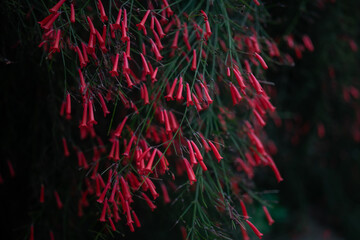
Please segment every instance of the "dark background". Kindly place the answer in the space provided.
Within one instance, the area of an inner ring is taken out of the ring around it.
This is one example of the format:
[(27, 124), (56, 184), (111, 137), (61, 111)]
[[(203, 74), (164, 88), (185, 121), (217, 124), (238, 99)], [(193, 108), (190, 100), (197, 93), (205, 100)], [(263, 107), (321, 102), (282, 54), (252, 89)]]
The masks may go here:
[[(316, 51), (304, 53), (303, 58), (295, 60), (296, 67), (275, 66), (267, 78), (276, 84), (276, 92), (272, 98), (283, 123), (279, 128), (270, 123), (267, 130), (269, 135), (275, 142), (278, 148), (278, 153), (274, 158), (285, 180), (275, 188), (279, 189), (279, 204), (271, 211), (276, 222), (265, 239), (357, 239), (360, 233), (357, 222), (360, 216), (360, 152), (359, 141), (355, 136), (360, 126), (360, 113), (359, 99), (354, 96), (350, 96), (350, 101), (345, 101), (343, 89), (352, 86), (359, 89), (360, 52), (351, 50), (349, 39), (359, 43), (360, 16), (356, 11), (360, 7), (358, 1), (343, 0), (334, 2), (328, 1), (268, 1), (269, 10), (274, 19), (280, 23), (274, 27), (269, 26), (269, 32), (279, 36), (292, 33), (299, 42), (303, 33), (311, 35)], [(32, 178), (48, 168), (48, 176), (56, 178), (69, 168), (56, 157), (60, 150), (50, 142), (58, 142), (59, 127), (57, 106), (62, 92), (58, 92), (57, 83), (50, 78), (46, 63), (39, 64), (42, 58), (41, 52), (37, 47), (38, 29), (27, 5), (14, 1), (0, 1), (0, 30), (0, 95), (2, 126), (1, 131), (1, 148), (0, 173), (4, 181), (0, 186), (0, 205), (1, 219), (0, 236), (7, 236), (2, 239), (24, 239), (24, 235), (28, 234), (30, 222), (38, 217), (46, 207), (42, 208), (36, 203), (41, 182)], [(155, 213), (134, 236), (138, 239), (163, 239), (179, 230), (162, 218), (161, 213)], [(78, 232), (71, 236), (87, 236), (80, 226), (86, 226), (86, 220), (80, 220)], [(12, 179), (8, 170), (7, 160), (11, 161), (17, 174)], [(325, 134), (322, 138), (318, 133), (318, 127), (321, 123), (324, 127)], [(70, 210), (69, 216), (76, 215), (76, 206), (68, 206)], [(335, 77), (329, 77), (329, 66), (335, 69)], [(52, 170), (55, 165), (51, 161), (55, 161), (58, 170)], [(65, 181), (71, 182), (74, 178), (68, 177)], [(55, 210), (47, 215), (59, 214)], [(281, 46), (285, 51), (287, 46)], [(155, 238), (150, 238), (149, 232)]]

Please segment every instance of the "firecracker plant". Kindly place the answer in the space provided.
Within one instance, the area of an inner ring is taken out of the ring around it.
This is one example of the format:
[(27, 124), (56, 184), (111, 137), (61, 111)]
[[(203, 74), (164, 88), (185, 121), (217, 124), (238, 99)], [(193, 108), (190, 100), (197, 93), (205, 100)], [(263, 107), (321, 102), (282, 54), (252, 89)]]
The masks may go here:
[[(272, 202), (267, 200), (255, 184), (254, 177), (260, 171), (266, 180), (281, 182), (283, 179), (271, 156), (277, 150), (263, 129), (269, 116), (279, 120), (267, 94), (273, 84), (265, 79), (268, 66), (279, 64), (294, 64), (290, 55), (281, 53), (277, 45), (281, 42), (293, 47), (297, 55), (306, 49), (310, 51), (315, 50), (307, 34), (296, 44), (291, 36), (276, 41), (267, 34), (264, 26), (271, 17), (263, 3), (255, 0), (185, 1), (150, 0), (146, 1), (70, 1), (62, 0), (31, 3), (33, 17), (37, 19), (40, 36), (39, 47), (58, 87), (63, 90), (63, 97), (57, 106), (60, 119), (59, 124), (62, 134), (54, 144), (60, 144), (63, 148), (63, 164), (73, 167), (62, 173), (64, 179), (76, 175), (72, 181), (68, 191), (61, 191), (42, 182), (38, 187), (40, 205), (52, 200), (60, 210), (64, 207), (64, 195), (69, 195), (66, 205), (76, 205), (77, 218), (88, 217), (99, 223), (94, 236), (128, 235), (147, 223), (142, 221), (141, 216), (157, 210), (158, 204), (168, 204), (167, 212), (177, 208), (176, 225), (181, 229), (184, 239), (230, 239), (241, 234), (244, 240), (252, 236), (262, 237), (261, 229), (257, 228), (257, 219), (246, 212), (250, 206), (262, 211), (270, 226), (274, 221), (270, 214)], [(37, 215), (29, 233), (30, 239), (36, 239), (36, 232), (44, 231), (42, 215)], [(51, 220), (46, 225), (52, 239), (62, 232), (59, 221), (54, 221), (58, 232), (54, 234)]]

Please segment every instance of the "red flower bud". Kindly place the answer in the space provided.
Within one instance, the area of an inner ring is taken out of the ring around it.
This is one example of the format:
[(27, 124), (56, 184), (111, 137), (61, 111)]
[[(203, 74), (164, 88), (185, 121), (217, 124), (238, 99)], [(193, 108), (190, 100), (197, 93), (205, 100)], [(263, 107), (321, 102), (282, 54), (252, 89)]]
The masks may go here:
[(120, 137), (122, 130), (128, 118), (127, 115), (119, 125), (115, 131), (114, 136), (119, 137)]
[(103, 207), (99, 221), (101, 222), (105, 222), (106, 220), (105, 221), (106, 212), (109, 206), (108, 205), (108, 201), (106, 197), (104, 204), (103, 203)]
[(255, 53), (255, 57), (260, 63), (263, 68), (263, 69), (267, 70), (268, 68), (267, 64), (266, 63), (262, 57), (257, 53)]
[(70, 5), (71, 12), (70, 17), (70, 21), (71, 23), (75, 23), (75, 14), (74, 5), (72, 2)]
[(98, 5), (97, 5), (100, 12), (101, 21), (103, 22), (108, 21), (108, 17), (106, 15), (103, 4), (102, 4), (101, 0), (98, 0)]
[(50, 9), (48, 10), (52, 13), (53, 13), (57, 12), (64, 3), (66, 0), (60, 0), (57, 4)]
[(195, 71), (197, 67), (196, 65), (197, 63), (196, 55), (196, 51), (197, 50), (193, 49), (193, 55), (191, 69), (193, 71)]
[(195, 105), (194, 104), (192, 100), (191, 92), (190, 87), (188, 83), (186, 83), (187, 100), (187, 104), (186, 102), (187, 107), (191, 105)]
[(58, 209), (60, 209), (64, 206), (63, 205), (60, 199), (60, 198), (58, 193), (55, 189), (54, 194), (56, 201)]
[(110, 72), (111, 76), (113, 77), (118, 76), (118, 70), (117, 72), (118, 68), (118, 63), (120, 54), (118, 53), (117, 52), (114, 63), (113, 68)]
[(147, 10), (147, 11), (144, 16), (142, 20), (139, 24), (136, 24), (136, 25), (138, 28), (138, 30), (143, 30), (145, 36), (146, 34), (147, 36), (145, 25), (144, 25), (147, 19), (149, 14), (150, 14), (150, 10)]
[(263, 235), (249, 220), (246, 220), (246, 222), (257, 236), (260, 240), (261, 239)]
[(92, 21), (90, 17), (88, 16), (87, 15), (87, 20), (89, 25), (90, 31), (92, 35), (96, 35), (96, 31)]
[(223, 158), (219, 153), (217, 149), (213, 143), (209, 140), (208, 139), (208, 143), (215, 156), (219, 163), (222, 158), (223, 160)]
[(193, 171), (193, 170), (190, 165), (187, 159), (185, 158), (183, 158), (183, 159), (185, 166), (186, 170), (190, 183), (191, 186), (193, 183), (194, 182), (198, 181), (197, 180)]
[(266, 216), (268, 223), (270, 226), (275, 222), (271, 216), (266, 206), (263, 206), (263, 210)]
[(241, 200), (240, 199), (241, 210), (242, 208), (242, 213), (245, 219), (249, 219), (249, 218), (246, 208), (245, 203)]
[(67, 157), (70, 155), (67, 144), (66, 139), (63, 137), (62, 139), (64, 151), (64, 156)]

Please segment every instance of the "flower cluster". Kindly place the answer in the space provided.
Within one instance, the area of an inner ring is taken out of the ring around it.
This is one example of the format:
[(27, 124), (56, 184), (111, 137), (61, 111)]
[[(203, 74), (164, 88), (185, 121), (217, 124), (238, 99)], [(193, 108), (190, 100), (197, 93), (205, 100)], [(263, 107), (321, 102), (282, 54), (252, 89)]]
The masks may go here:
[[(78, 205), (78, 215), (83, 216), (83, 208), (89, 205), (88, 198), (95, 195), (101, 207), (99, 221), (108, 223), (115, 232), (118, 223), (123, 217), (131, 231), (141, 226), (133, 202), (137, 201), (146, 203), (153, 212), (156, 208), (155, 202), (162, 193), (165, 203), (171, 202), (167, 188), (176, 189), (175, 180), (186, 174), (189, 181), (189, 187), (196, 185), (199, 179), (215, 178), (221, 188), (212, 189), (221, 200), (216, 207), (220, 213), (230, 206), (222, 189), (227, 184), (231, 185), (232, 195), (239, 199), (243, 215), (228, 217), (238, 223), (246, 240), (247, 233), (242, 223), (246, 223), (260, 239), (262, 234), (249, 219), (244, 203), (249, 197), (245, 189), (239, 191), (239, 185), (246, 179), (252, 180), (256, 168), (268, 166), (273, 172), (278, 182), (283, 180), (269, 152), (274, 148), (271, 141), (261, 142), (267, 139), (262, 129), (266, 124), (266, 112), (275, 113), (275, 108), (266, 92), (267, 83), (263, 78), (268, 66), (265, 60), (283, 59), (275, 42), (262, 36), (253, 26), (254, 17), (249, 13), (242, 17), (244, 23), (250, 24), (246, 31), (234, 24), (236, 31), (232, 31), (228, 18), (240, 22), (235, 13), (225, 7), (224, 0), (213, 4), (219, 6), (209, 6), (209, 3), (187, 12), (186, 1), (172, 4), (166, 1), (147, 1), (147, 6), (96, 1), (95, 7), (79, 5), (81, 1), (69, 3), (62, 0), (49, 9), (50, 14), (39, 22), (43, 33), (40, 45), (48, 54), (48, 58), (77, 64), (77, 69), (71, 73), (72, 79), (67, 85), (72, 86), (78, 84), (78, 89), (65, 88), (65, 97), (60, 109), (60, 115), (78, 126), (80, 133), (78, 137), (70, 135), (62, 138), (65, 158), (76, 152), (79, 168), (88, 171)], [(216, 172), (219, 167), (232, 179), (228, 181), (220, 179)], [(270, 225), (274, 222), (264, 204), (263, 209)], [(312, 47), (310, 39), (304, 36), (304, 44), (310, 51)], [(59, 195), (55, 190), (55, 196), (60, 209), (62, 204)], [(74, 102), (81, 102), (81, 113), (78, 106), (74, 107)], [(253, 7), (262, 6), (258, 1), (253, 1)], [(40, 202), (44, 201), (42, 184)], [(70, 138), (72, 149), (67, 148)]]

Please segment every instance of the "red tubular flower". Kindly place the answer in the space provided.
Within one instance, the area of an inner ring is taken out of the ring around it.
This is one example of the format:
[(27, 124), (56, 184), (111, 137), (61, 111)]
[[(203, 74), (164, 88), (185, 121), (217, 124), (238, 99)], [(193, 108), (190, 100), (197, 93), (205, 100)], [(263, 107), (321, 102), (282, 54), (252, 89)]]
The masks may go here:
[(152, 201), (150, 199), (145, 193), (141, 193), (142, 197), (144, 198), (151, 210), (152, 211), (154, 211), (156, 209), (156, 205), (154, 205)]
[(310, 52), (313, 52), (314, 51), (314, 47), (310, 38), (308, 35), (304, 35), (302, 38), (304, 45)]
[(90, 17), (88, 16), (87, 15), (87, 20), (89, 25), (90, 31), (92, 35), (96, 35), (96, 31), (92, 21)]
[(49, 232), (50, 240), (55, 240), (54, 234), (53, 231), (50, 230)]
[(120, 137), (122, 131), (125, 125), (126, 121), (128, 118), (128, 116), (126, 116), (119, 125), (116, 129), (114, 135), (116, 137)]
[(29, 240), (34, 240), (34, 227), (33, 223), (30, 227), (30, 235)]
[(204, 137), (202, 133), (199, 133), (202, 144), (205, 149), (206, 152), (210, 151), (211, 149), (209, 145)]
[(52, 25), (56, 20), (59, 16), (60, 14), (60, 12), (56, 12), (58, 13), (54, 13), (50, 19), (49, 19), (47, 23), (42, 26), (43, 29), (48, 30), (52, 27)]
[(45, 185), (41, 184), (40, 194), (40, 198), (39, 202), (42, 203), (44, 203), (44, 186)]
[(141, 85), (143, 86), (144, 94), (144, 103), (145, 105), (149, 105), (150, 104), (149, 99), (148, 91), (146, 85), (144, 84), (145, 85)]
[(83, 42), (81, 42), (82, 50), (82, 52), (85, 63), (89, 63), (90, 62), (88, 58), (87, 51), (87, 47), (85, 43)]
[(183, 98), (182, 94), (183, 90), (183, 85), (182, 81), (183, 83), (183, 78), (180, 76), (178, 88), (176, 96), (176, 100), (179, 101), (181, 101)]
[(202, 108), (198, 99), (194, 93), (190, 94), (192, 95), (192, 98), (195, 106), (198, 112), (199, 112), (204, 109)]
[(261, 239), (263, 235), (249, 220), (246, 220), (246, 222), (257, 236), (260, 240)]
[(188, 151), (189, 149), (190, 160), (191, 164), (196, 165), (197, 163), (194, 152), (191, 142), (188, 140), (187, 139)]
[(167, 189), (164, 183), (162, 183), (160, 184), (163, 194), (164, 205), (165, 204), (167, 204), (171, 202), (171, 200), (168, 193)]
[(156, 68), (152, 74), (151, 77), (151, 79), (153, 83), (157, 81), (156, 76), (158, 71), (158, 67), (156, 67)]
[(133, 216), (136, 227), (140, 228), (141, 226), (140, 222), (135, 212), (135, 211), (132, 210), (131, 213), (132, 211), (132, 216)]
[(115, 150), (114, 157), (114, 161), (119, 161), (120, 159), (120, 148), (119, 144), (120, 146), (119, 140), (115, 139)]
[(131, 59), (130, 53), (131, 47), (131, 42), (130, 41), (131, 40), (127, 41), (126, 54), (127, 57), (130, 61)]
[(121, 22), (122, 9), (119, 9), (119, 10), (115, 24), (113, 24), (114, 29), (116, 29), (116, 30), (120, 29), (120, 20)]
[(207, 171), (207, 168), (204, 162), (203, 161), (199, 161), (199, 164), (204, 172)]
[(101, 222), (105, 222), (106, 220), (105, 221), (106, 212), (109, 206), (108, 205), (108, 199), (106, 198), (104, 202), (103, 207), (99, 221)]
[(70, 21), (71, 23), (75, 23), (75, 14), (74, 5), (72, 2), (70, 5), (71, 12), (70, 17)]
[(132, 144), (133, 144), (133, 140), (134, 141), (136, 136), (134, 135), (133, 134), (126, 148), (124, 153), (122, 154), (125, 156), (129, 156)]
[(105, 45), (105, 41), (101, 34), (96, 30), (96, 36), (98, 40), (100, 46), (100, 50), (101, 49), (103, 53), (105, 53), (109, 50), (107, 50)]
[(148, 186), (150, 191), (152, 195), (154, 200), (160, 195), (156, 192), (156, 188), (152, 181), (148, 178), (145, 178), (145, 181)]
[(250, 240), (250, 238), (247, 233), (246, 229), (242, 226), (240, 224), (240, 228), (242, 233), (243, 240)]
[(257, 53), (255, 51), (255, 57), (260, 63), (263, 68), (263, 69), (267, 70), (268, 68), (267, 64), (266, 63), (262, 57)]
[(260, 6), (260, 2), (257, 0), (253, 0), (256, 5), (259, 6)]
[(169, 17), (173, 15), (173, 12), (170, 7), (167, 1), (168, 0), (162, 0), (163, 3), (165, 7), (166, 12), (168, 16)]
[(209, 21), (205, 21), (205, 25), (206, 29), (205, 38), (208, 39), (211, 35), (212, 34), (210, 26)]
[(129, 74), (125, 73), (125, 78), (127, 82), (129, 88), (133, 88), (131, 87), (135, 84), (131, 81)]
[(42, 20), (37, 23), (40, 24), (41, 28), (45, 28), (44, 27), (55, 14), (51, 14), (49, 15)]
[(184, 41), (188, 51), (192, 50), (191, 49), (191, 46), (189, 42), (188, 28), (186, 23), (187, 22), (183, 23), (183, 41)]
[(60, 52), (59, 45), (61, 33), (61, 32), (60, 28), (58, 31), (57, 29), (55, 40), (53, 46), (51, 47), (51, 51), (54, 52)]
[(231, 83), (230, 84), (230, 90), (233, 103), (233, 105), (235, 105), (239, 103), (241, 101), (242, 97), (235, 86)]
[(166, 133), (170, 133), (172, 132), (171, 127), (169, 120), (168, 115), (166, 110), (163, 110), (165, 123), (165, 127)]
[(191, 186), (193, 183), (194, 182), (198, 181), (197, 180), (193, 171), (193, 170), (190, 165), (187, 159), (185, 158), (183, 158), (184, 163), (186, 168), (186, 170), (190, 183)]
[(160, 23), (156, 17), (154, 17), (155, 25), (157, 29), (157, 31), (161, 39), (162, 38), (166, 36), (166, 35), (163, 31), (162, 27)]
[(194, 104), (192, 100), (191, 92), (190, 87), (188, 83), (186, 83), (187, 100), (187, 104), (186, 102), (187, 107), (191, 105), (195, 105)]
[(86, 128), (87, 126), (87, 110), (88, 104), (86, 101), (83, 105), (83, 113), (82, 120), (79, 126), (81, 128)]
[(103, 4), (102, 4), (101, 0), (98, 0), (98, 5), (97, 5), (100, 12), (101, 21), (104, 22), (108, 21), (108, 17), (106, 15)]
[(53, 13), (57, 12), (64, 3), (66, 0), (60, 0), (57, 4), (50, 9), (48, 10), (52, 13)]
[(204, 160), (203, 159), (203, 158), (200, 152), (200, 151), (194, 141), (190, 140), (192, 141), (190, 141), (192, 146), (195, 151), (195, 155), (199, 162)]
[(243, 77), (242, 76), (240, 72), (240, 71), (235, 68), (233, 68), (233, 71), (236, 79), (241, 89), (244, 90), (246, 87), (244, 83)]
[(115, 225), (114, 224), (111, 218), (112, 217), (108, 217), (109, 222), (111, 227), (113, 231), (116, 231)]
[(57, 204), (58, 209), (60, 209), (64, 206), (63, 205), (60, 199), (60, 198), (58, 193), (55, 189), (54, 194)]
[(219, 153), (217, 149), (213, 143), (209, 140), (208, 139), (208, 143), (215, 156), (219, 163), (222, 158), (223, 160), (223, 158)]
[(88, 43), (87, 52), (90, 54), (95, 53), (95, 42), (96, 40), (95, 35), (91, 34), (90, 35)]
[(124, 73), (128, 73), (126, 74), (130, 73), (130, 70), (128, 61), (126, 53), (124, 51), (123, 56), (123, 69)]
[(200, 84), (204, 91), (205, 95), (207, 99), (207, 101), (210, 105), (213, 101), (210, 96), (208, 90), (208, 88), (202, 83), (200, 83)]
[(151, 16), (151, 20), (150, 27), (151, 30), (154, 30), (155, 16)]
[(143, 30), (145, 36), (146, 34), (147, 36), (145, 25), (144, 25), (147, 19), (149, 14), (150, 14), (150, 10), (147, 10), (142, 20), (139, 24), (136, 24), (136, 25), (138, 28), (138, 30)]
[(77, 46), (75, 46), (75, 51), (77, 52), (80, 64), (81, 69), (82, 68), (86, 66), (87, 65), (84, 59), (81, 51), (79, 47)]
[(113, 141), (111, 149), (108, 157), (109, 159), (113, 159), (114, 157), (114, 156), (116, 145), (118, 141), (117, 139), (113, 139), (115, 140)]
[(113, 68), (110, 72), (111, 76), (114, 77), (119, 75), (118, 72), (118, 63), (120, 54), (118, 53), (117, 52), (114, 63)]
[(178, 48), (178, 43), (179, 33), (181, 32), (177, 31), (175, 34), (171, 47), (171, 48), (176, 49)]
[(116, 205), (115, 201), (115, 194), (118, 189), (118, 179), (117, 177), (114, 185), (112, 189), (111, 195), (108, 201), (112, 203), (115, 203), (114, 205)]
[(146, 74), (150, 74), (150, 71), (148, 65), (144, 56), (141, 52), (140, 54), (144, 70)]
[[(102, 203), (103, 203), (105, 198), (106, 194), (110, 187), (110, 180), (106, 185), (98, 200), (97, 201), (97, 202)], [(107, 202), (107, 199), (106, 200)]]
[(245, 219), (249, 219), (249, 218), (246, 208), (245, 203), (241, 200), (240, 199), (240, 203), (243, 215)]
[(91, 125), (94, 124), (96, 125), (97, 123), (94, 118), (93, 104), (93, 100), (91, 98), (89, 101), (89, 106), (88, 104), (89, 108), (89, 119), (88, 123)]
[(193, 49), (193, 55), (191, 69), (193, 71), (195, 71), (197, 67), (196, 65), (197, 63), (196, 55), (196, 51), (197, 50)]
[[(127, 35), (127, 25), (125, 24), (125, 20), (123, 20), (121, 26), (122, 37), (121, 38), (122, 42), (125, 42), (130, 40), (130, 39)], [(126, 12), (126, 10), (124, 10), (124, 15)]]
[(255, 109), (253, 109), (253, 113), (255, 117), (260, 125), (260, 126), (264, 127), (266, 124), (266, 123), (260, 115)]
[(270, 226), (275, 222), (271, 216), (266, 206), (263, 206), (263, 210), (266, 216), (268, 223)]
[(106, 37), (107, 27), (104, 23), (103, 28), (103, 30), (101, 35), (104, 42), (104, 46), (106, 42)]
[(71, 98), (70, 93), (67, 93), (66, 100), (66, 107), (65, 112), (67, 116), (65, 117), (68, 119), (72, 118), (71, 117), (70, 114), (71, 116)]
[(163, 58), (163, 56), (161, 55), (157, 46), (153, 41), (151, 38), (150, 41), (152, 47), (151, 49), (155, 55), (155, 56), (157, 60), (157, 61), (161, 61)]
[(64, 151), (64, 156), (67, 157), (70, 155), (67, 144), (66, 139), (63, 137), (62, 139)]
[(161, 42), (161, 41), (157, 33), (153, 30), (152, 30), (155, 40), (157, 46), (160, 51), (163, 49), (164, 49), (164, 47)]
[(246, 71), (249, 73), (251, 72), (251, 68), (249, 63), (248, 60), (244, 60), (244, 63)]
[(172, 131), (174, 131), (174, 132), (178, 129), (180, 128), (178, 121), (177, 121), (175, 116), (173, 112), (170, 111), (169, 114), (169, 119)]
[(279, 182), (283, 181), (283, 179), (277, 167), (271, 157), (267, 155), (266, 157), (270, 164), (269, 164), (274, 173), (277, 180)]
[(230, 77), (231, 76), (231, 72), (229, 67), (227, 67), (227, 76)]
[(98, 95), (100, 102), (104, 115), (105, 118), (106, 116), (106, 115), (110, 113), (107, 107), (104, 99), (100, 92), (98, 92)]
[(120, 180), (121, 187), (123, 195), (126, 201), (130, 201), (131, 202), (133, 201), (132, 198), (129, 187), (127, 183), (123, 177), (121, 177)]
[(252, 85), (255, 89), (258, 94), (262, 94), (263, 92), (263, 90), (260, 84), (253, 74), (253, 73), (250, 72), (249, 74), (249, 78)]

